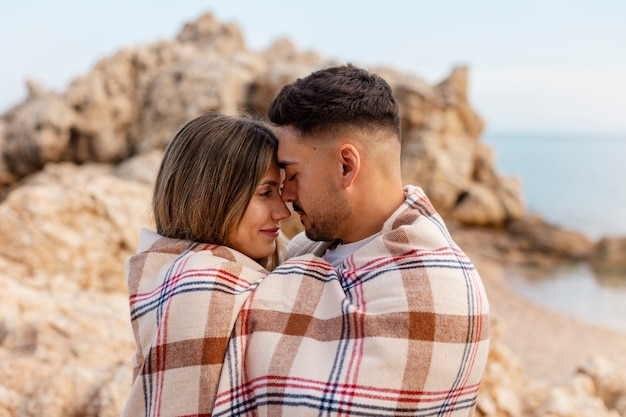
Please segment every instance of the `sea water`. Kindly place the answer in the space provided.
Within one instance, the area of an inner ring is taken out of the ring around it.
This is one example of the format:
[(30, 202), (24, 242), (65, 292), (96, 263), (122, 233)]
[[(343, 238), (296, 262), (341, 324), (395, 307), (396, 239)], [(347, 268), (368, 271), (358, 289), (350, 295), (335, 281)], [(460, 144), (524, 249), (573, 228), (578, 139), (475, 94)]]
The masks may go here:
[[(535, 134), (487, 132), (481, 140), (495, 151), (497, 171), (502, 175), (520, 178), (527, 210), (558, 226), (583, 233), (593, 240), (606, 236), (617, 237), (626, 237), (626, 135), (580, 134)], [(518, 292), (539, 304), (579, 318), (586, 321), (626, 332), (626, 276), (598, 277), (586, 263), (557, 268), (543, 274), (531, 273), (520, 270), (509, 271), (509, 282)]]
[(500, 134), (487, 132), (482, 139), (496, 151), (496, 167), (502, 175), (520, 177), (528, 211), (538, 214), (550, 222), (568, 229), (581, 231), (594, 240), (603, 236), (626, 236), (626, 135), (538, 134)]

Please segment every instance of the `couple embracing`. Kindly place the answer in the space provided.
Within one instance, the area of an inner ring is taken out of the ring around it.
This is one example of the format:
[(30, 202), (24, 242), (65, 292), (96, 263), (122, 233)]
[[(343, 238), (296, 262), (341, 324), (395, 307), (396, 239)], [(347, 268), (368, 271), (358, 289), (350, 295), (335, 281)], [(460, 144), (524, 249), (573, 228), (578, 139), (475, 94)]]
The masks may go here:
[[(377, 75), (351, 65), (322, 69), (283, 88), (269, 106), (269, 120), (279, 128), (278, 138), (264, 122), (212, 113), (202, 115), (186, 123), (169, 142), (158, 175), (152, 202), (157, 231), (142, 230), (139, 248), (127, 263), (131, 321), (137, 347), (133, 360), (133, 383), (123, 416), (473, 416), (478, 391), (488, 354), (488, 302), (480, 277), (471, 261), (457, 245), (421, 188), (402, 184), (400, 168), (401, 145), (399, 107), (388, 83)], [(306, 230), (287, 243), (280, 232), (280, 222), (290, 217), (289, 202)]]

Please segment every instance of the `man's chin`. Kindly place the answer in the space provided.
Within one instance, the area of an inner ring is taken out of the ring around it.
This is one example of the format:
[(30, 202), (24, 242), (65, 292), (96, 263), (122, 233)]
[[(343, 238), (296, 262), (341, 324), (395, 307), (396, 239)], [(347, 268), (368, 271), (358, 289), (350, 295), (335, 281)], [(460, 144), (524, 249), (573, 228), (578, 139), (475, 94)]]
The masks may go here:
[(314, 241), (322, 242), (323, 241), (332, 241), (336, 240), (336, 238), (327, 236), (322, 234), (321, 234), (315, 230), (310, 228), (307, 228), (305, 224), (305, 234), (308, 239)]

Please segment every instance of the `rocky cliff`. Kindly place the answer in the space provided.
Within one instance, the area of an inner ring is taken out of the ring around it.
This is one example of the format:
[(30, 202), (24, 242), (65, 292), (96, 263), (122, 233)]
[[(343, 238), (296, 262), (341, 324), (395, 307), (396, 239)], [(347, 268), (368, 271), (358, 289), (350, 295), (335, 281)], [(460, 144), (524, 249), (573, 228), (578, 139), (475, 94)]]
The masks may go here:
[[(27, 99), (0, 117), (0, 284), (4, 290), (0, 293), (0, 416), (118, 416), (129, 389), (134, 342), (129, 324), (124, 267), (126, 259), (136, 248), (139, 228), (151, 225), (149, 204), (152, 187), (164, 146), (181, 123), (205, 110), (264, 115), (270, 99), (288, 82), (323, 67), (338, 64), (314, 52), (300, 51), (285, 38), (262, 52), (248, 50), (238, 26), (218, 22), (209, 13), (186, 25), (175, 39), (122, 50), (99, 61), (88, 75), (77, 79), (62, 93), (52, 92), (30, 81)], [(539, 220), (525, 218), (520, 183), (495, 172), (493, 151), (479, 141), (484, 124), (471, 107), (467, 97), (468, 68), (453, 68), (449, 77), (433, 87), (417, 77), (385, 68), (372, 68), (389, 81), (401, 103), (403, 139), (403, 174), (406, 182), (423, 186), (437, 208), (449, 221), (463, 225), (505, 228), (515, 237), (502, 246), (509, 252), (541, 246), (540, 253), (552, 252), (565, 257), (585, 257), (591, 252), (591, 242), (575, 234), (560, 235)], [(519, 416), (546, 403), (525, 385), (523, 374), (496, 335), (479, 407), (481, 416)], [(600, 398), (587, 385), (602, 386), (599, 375), (626, 386), (626, 378), (595, 370), (583, 383), (590, 399)], [(612, 388), (610, 401), (626, 403), (623, 392)], [(535, 398), (536, 407), (527, 408), (528, 398)], [(546, 238), (546, 229), (554, 232)]]
[[(123, 50), (98, 62), (89, 74), (73, 81), (63, 94), (48, 91), (30, 81), (28, 98), (3, 116), (0, 122), (0, 189), (6, 189), (23, 178), (40, 170), (48, 163), (69, 162), (80, 164), (91, 162), (114, 164), (138, 154), (161, 148), (183, 122), (203, 111), (216, 110), (233, 114), (244, 112), (264, 116), (268, 103), (283, 85), (320, 68), (336, 64), (313, 52), (300, 52), (287, 39), (280, 40), (264, 52), (247, 51), (239, 28), (230, 24), (220, 24), (209, 14), (185, 26), (176, 39)], [(494, 168), (493, 153), (479, 139), (484, 124), (469, 105), (467, 93), (468, 68), (456, 68), (439, 85), (430, 86), (419, 78), (384, 68), (372, 68), (390, 82), (400, 102), (403, 137), (403, 168), (405, 180), (422, 185), (442, 214), (468, 224), (488, 225), (504, 223), (522, 216), (524, 212), (519, 184), (515, 180), (498, 175)]]

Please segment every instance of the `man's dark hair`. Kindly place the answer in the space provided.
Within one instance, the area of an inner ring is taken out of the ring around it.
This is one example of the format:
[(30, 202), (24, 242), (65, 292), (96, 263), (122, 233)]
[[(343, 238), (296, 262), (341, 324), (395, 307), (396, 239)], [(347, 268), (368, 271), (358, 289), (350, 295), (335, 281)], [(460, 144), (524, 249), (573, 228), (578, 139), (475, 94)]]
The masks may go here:
[(365, 129), (381, 129), (388, 130), (400, 136), (400, 125), (399, 108), (389, 84), (380, 76), (349, 64), (344, 66), (333, 67), (317, 71), (284, 87), (270, 104), (268, 114), (270, 121), (279, 126), (292, 125), (304, 134), (326, 132), (346, 124)]

